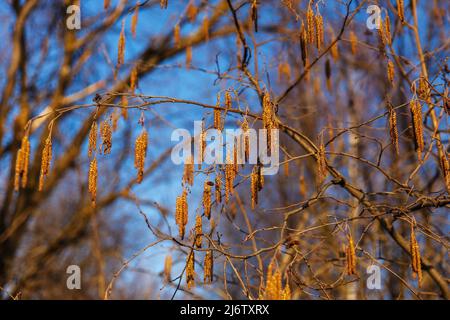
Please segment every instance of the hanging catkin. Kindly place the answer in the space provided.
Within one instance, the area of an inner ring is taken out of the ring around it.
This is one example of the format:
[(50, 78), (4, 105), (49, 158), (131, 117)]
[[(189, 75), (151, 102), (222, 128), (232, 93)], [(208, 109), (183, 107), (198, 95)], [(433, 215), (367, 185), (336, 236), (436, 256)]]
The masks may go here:
[(186, 266), (186, 281), (188, 289), (190, 289), (194, 286), (195, 276), (195, 264), (194, 251), (190, 251), (192, 252), (188, 255)]
[(148, 134), (147, 132), (144, 128), (142, 132), (136, 139), (135, 144), (135, 156), (134, 167), (138, 170), (137, 177), (137, 183), (141, 183), (143, 179), (145, 163), (146, 155), (147, 155), (148, 139)]
[(204, 211), (204, 215), (208, 218), (206, 219), (210, 219), (211, 215), (211, 182), (209, 181), (205, 181), (204, 186), (202, 202), (203, 207)]
[(49, 174), (52, 156), (52, 144), (51, 137), (50, 133), (45, 142), (42, 154), (41, 166), (39, 184), (39, 191), (42, 191), (46, 177)]
[(97, 135), (98, 133), (97, 122), (94, 120), (91, 126), (90, 133), (89, 131), (88, 146), (88, 157), (91, 158), (95, 154), (97, 147)]
[(422, 158), (422, 153), (424, 149), (423, 128), (422, 116), (422, 112), (420, 102), (416, 100), (412, 100), (410, 103), (410, 108), (412, 116), (412, 120), (415, 142), (416, 149), (418, 156), (419, 160), (423, 159)]
[(139, 1), (138, 1), (135, 6), (134, 13), (132, 17), (131, 24), (131, 32), (134, 39), (136, 36), (136, 32), (138, 19), (139, 11), (140, 4)]
[(204, 262), (204, 282), (205, 284), (210, 283), (212, 283), (213, 279), (213, 254), (212, 250), (208, 250), (205, 255)]
[(195, 244), (197, 248), (201, 248), (202, 246), (202, 239), (203, 235), (202, 226), (202, 219), (200, 215), (197, 215), (196, 217), (195, 230)]
[(30, 144), (28, 134), (25, 134), (22, 139), (21, 146), (17, 153), (15, 171), (14, 188), (16, 192), (21, 188), (25, 188), (27, 183), (28, 172), (30, 153)]
[(411, 225), (410, 246), (411, 257), (412, 263), (411, 262), (413, 274), (414, 277), (418, 276), (418, 281), (419, 287), (421, 286), (422, 278), (421, 260), (420, 249), (415, 235), (413, 222)]
[(185, 228), (188, 221), (188, 210), (187, 197), (187, 193), (186, 189), (183, 189), (182, 195), (177, 197), (176, 202), (176, 210), (175, 217), (179, 230), (179, 235), (181, 239), (184, 239), (185, 232)]
[(165, 259), (164, 266), (164, 279), (167, 283), (171, 281), (171, 277), (172, 261), (172, 257), (171, 255), (167, 255)]
[(188, 156), (185, 162), (183, 177), (183, 182), (192, 186), (194, 181), (194, 164), (192, 156)]
[(89, 167), (88, 182), (88, 190), (90, 194), (91, 201), (92, 207), (96, 207), (97, 187), (97, 181), (98, 175), (97, 160), (95, 157), (91, 162)]
[(122, 28), (119, 37), (118, 46), (118, 50), (117, 65), (118, 67), (123, 64), (124, 64), (125, 46), (125, 21), (122, 21)]
[(349, 240), (348, 245), (346, 248), (346, 270), (348, 275), (355, 275), (356, 273), (356, 257), (354, 244), (353, 239), (351, 235), (348, 236)]
[(399, 145), (398, 138), (397, 119), (396, 112), (393, 107), (389, 103), (389, 126), (390, 132), (391, 142), (394, 147), (395, 152), (398, 156), (399, 154)]

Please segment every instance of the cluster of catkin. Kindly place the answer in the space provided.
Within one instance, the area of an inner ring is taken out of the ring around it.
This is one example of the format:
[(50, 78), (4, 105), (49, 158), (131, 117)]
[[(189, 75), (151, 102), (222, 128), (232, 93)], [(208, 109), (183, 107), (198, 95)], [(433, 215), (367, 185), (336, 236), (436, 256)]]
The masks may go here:
[(306, 14), (306, 27), (304, 22), (302, 22), (300, 30), (300, 38), (301, 52), (303, 64), (305, 67), (308, 63), (308, 45), (315, 45), (318, 51), (320, 51), (323, 45), (324, 41), (324, 31), (323, 18), (318, 10), (314, 13), (310, 1)]
[(290, 287), (287, 280), (285, 285), (283, 289), (282, 282), (282, 276), (280, 268), (275, 265), (275, 261), (274, 260), (269, 264), (266, 276), (266, 280), (265, 289), (261, 290), (260, 299), (271, 300), (291, 300), (291, 292)]
[(421, 259), (420, 250), (415, 234), (414, 230), (414, 226), (412, 223), (411, 225), (410, 244), (411, 262), (413, 274), (414, 277), (418, 276), (418, 283), (420, 287), (422, 280), (422, 278)]
[(349, 235), (348, 240), (348, 244), (345, 249), (346, 263), (346, 271), (348, 275), (355, 275), (356, 273), (356, 257), (354, 244), (353, 239), (351, 235)]

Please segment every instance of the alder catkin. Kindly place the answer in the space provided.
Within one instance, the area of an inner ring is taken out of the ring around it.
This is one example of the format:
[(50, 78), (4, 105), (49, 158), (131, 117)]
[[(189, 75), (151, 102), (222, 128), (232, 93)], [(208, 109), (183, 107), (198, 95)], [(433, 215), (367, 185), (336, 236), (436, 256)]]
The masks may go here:
[(44, 183), (47, 175), (49, 174), (52, 156), (52, 146), (51, 135), (49, 135), (46, 140), (44, 146), (42, 154), (41, 167), (40, 173), (39, 186), (38, 190), (41, 191), (43, 190)]
[(142, 132), (136, 139), (135, 144), (135, 156), (134, 167), (138, 170), (137, 177), (137, 183), (141, 183), (143, 179), (144, 169), (145, 165), (145, 161), (147, 153), (148, 143), (148, 134), (147, 132), (144, 128)]
[(171, 255), (167, 255), (165, 258), (164, 267), (164, 279), (166, 283), (169, 283), (171, 280), (172, 259), (172, 257)]
[(389, 104), (389, 126), (390, 132), (391, 142), (394, 147), (395, 152), (398, 156), (399, 154), (399, 145), (398, 138), (397, 119), (396, 112), (393, 107)]
[(448, 193), (450, 193), (450, 166), (448, 158), (445, 151), (441, 157), (441, 166), (444, 178), (445, 183)]
[(204, 186), (202, 202), (203, 207), (204, 211), (204, 215), (208, 218), (206, 219), (210, 219), (211, 215), (211, 182), (209, 181), (205, 181)]
[(388, 60), (387, 67), (387, 76), (389, 81), (392, 86), (394, 86), (395, 68), (393, 62), (390, 60)]
[(139, 11), (140, 4), (139, 1), (138, 1), (135, 6), (134, 13), (132, 17), (131, 24), (131, 32), (134, 39), (136, 36), (136, 32), (138, 19)]
[(315, 33), (316, 39), (316, 46), (318, 51), (320, 51), (322, 46), (324, 42), (324, 36), (323, 21), (323, 17), (321, 16), (319, 11), (317, 11), (317, 12), (314, 19), (315, 19), (316, 34)]
[(186, 266), (186, 281), (188, 289), (190, 289), (194, 286), (195, 276), (195, 264), (194, 251), (190, 251), (192, 252), (188, 255)]
[(404, 1), (402, 0), (396, 0), (397, 2), (397, 9), (399, 18), (402, 23), (404, 23), (405, 19), (404, 12)]
[(118, 50), (117, 65), (119, 66), (123, 64), (124, 64), (125, 46), (125, 21), (122, 21), (122, 28), (119, 37), (118, 46)]
[(111, 0), (104, 0), (104, 8), (106, 11), (109, 7), (111, 2)]
[(201, 248), (202, 246), (202, 239), (203, 235), (202, 226), (202, 219), (200, 215), (197, 215), (196, 217), (195, 230), (195, 244), (197, 248)]
[(414, 226), (415, 225), (411, 224), (410, 246), (411, 257), (412, 261), (412, 267), (413, 275), (415, 278), (417, 274), (419, 287), (421, 286), (422, 278), (421, 259), (420, 250), (415, 234), (414, 230)]
[(89, 167), (88, 182), (88, 190), (90, 194), (91, 201), (92, 207), (96, 206), (97, 186), (98, 171), (97, 164), (97, 160), (95, 157), (91, 162)]
[(300, 37), (301, 53), (302, 61), (304, 68), (307, 64), (308, 60), (308, 48), (307, 50), (308, 37), (307, 32), (305, 27), (304, 22), (302, 22), (300, 32)]
[(188, 210), (187, 197), (187, 193), (186, 189), (183, 189), (182, 195), (177, 197), (176, 202), (176, 215), (175, 213), (176, 222), (179, 228), (179, 235), (181, 239), (184, 239), (185, 231), (185, 227), (188, 221)]
[(16, 192), (21, 188), (25, 188), (27, 183), (30, 152), (30, 144), (28, 134), (25, 134), (22, 139), (21, 146), (17, 153), (15, 171), (14, 188)]
[(316, 38), (315, 37), (315, 19), (313, 11), (311, 7), (311, 4), (308, 5), (307, 14), (307, 27), (308, 43), (310, 44), (314, 44)]
[(423, 129), (422, 112), (420, 102), (416, 100), (412, 100), (410, 103), (410, 108), (412, 115), (412, 120), (415, 142), (416, 150), (420, 161), (422, 158), (422, 153), (424, 149)]
[(215, 200), (217, 204), (220, 204), (222, 201), (222, 179), (220, 173), (218, 173), (215, 178)]
[(392, 41), (392, 38), (390, 28), (390, 21), (389, 16), (387, 13), (385, 18), (384, 25), (384, 32), (385, 40), (387, 45), (391, 45)]
[(102, 148), (103, 154), (110, 154), (112, 146), (112, 129), (111, 124), (109, 119), (105, 119), (101, 124), (100, 129), (100, 133), (102, 141)]
[(190, 45), (186, 47), (186, 60), (185, 62), (186, 68), (190, 68), (192, 64), (192, 46)]
[(214, 109), (214, 128), (217, 130), (223, 130), (222, 126), (221, 111), (222, 110), (218, 109), (220, 106), (220, 93), (217, 94), (216, 106), (217, 108)]
[(97, 132), (98, 130), (96, 121), (93, 121), (89, 134), (88, 143), (88, 157), (91, 158), (96, 151), (97, 149)]
[(322, 140), (319, 146), (317, 164), (317, 176), (320, 182), (324, 180), (327, 176), (328, 171), (327, 170), (327, 164), (326, 160), (325, 147), (323, 142)]
[(138, 74), (137, 70), (137, 66), (134, 66), (131, 71), (130, 76), (130, 90), (133, 95), (135, 92), (137, 82)]
[(254, 210), (258, 202), (259, 181), (258, 169), (255, 165), (255, 167), (252, 171), (251, 176), (251, 206), (252, 210)]
[(160, 5), (161, 9), (167, 9), (168, 5), (168, 0), (160, 0)]
[(356, 273), (356, 257), (354, 244), (352, 236), (350, 234), (349, 238), (349, 242), (347, 247), (346, 248), (346, 259), (347, 261), (346, 265), (347, 273), (349, 275), (355, 275)]
[(212, 283), (213, 279), (213, 254), (212, 250), (210, 250), (206, 252), (204, 260), (204, 283), (206, 284), (208, 283)]

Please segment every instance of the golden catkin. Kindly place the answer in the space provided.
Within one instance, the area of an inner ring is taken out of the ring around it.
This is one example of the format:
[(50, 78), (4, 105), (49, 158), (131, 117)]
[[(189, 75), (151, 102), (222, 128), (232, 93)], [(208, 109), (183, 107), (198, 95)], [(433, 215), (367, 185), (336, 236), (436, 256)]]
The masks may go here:
[(131, 32), (134, 39), (136, 36), (137, 23), (138, 23), (139, 8), (140, 4), (139, 1), (138, 1), (135, 6), (134, 13), (132, 17), (131, 24)]
[(217, 204), (220, 204), (222, 201), (222, 179), (220, 173), (218, 173), (215, 178), (215, 200)]
[(160, 0), (160, 5), (161, 9), (167, 9), (168, 5), (168, 0)]
[(390, 132), (391, 142), (394, 147), (395, 152), (398, 156), (399, 154), (399, 145), (398, 138), (397, 119), (396, 112), (392, 106), (389, 106), (389, 126)]
[[(339, 51), (338, 42), (340, 41), (336, 41), (330, 49), (330, 52), (333, 59), (336, 63), (339, 59)], [(330, 26), (328, 26), (328, 31), (330, 39), (332, 39), (333, 42), (335, 38), (335, 35), (332, 27)]]
[(195, 276), (195, 262), (194, 251), (192, 251), (188, 256), (186, 266), (186, 281), (188, 289), (190, 289), (194, 286)]
[[(223, 129), (222, 127), (221, 110), (217, 108), (215, 108), (214, 111), (214, 128), (218, 130), (222, 130)], [(217, 94), (216, 107), (220, 107), (220, 93)]]
[(225, 93), (225, 108), (228, 109), (226, 110), (231, 109), (232, 105), (232, 100), (231, 93), (227, 90)]
[(228, 153), (226, 157), (225, 170), (225, 202), (228, 203), (230, 196), (230, 194), (232, 194), (234, 190), (234, 185), (235, 173), (234, 162), (231, 158), (229, 154)]
[(419, 79), (419, 88), (418, 92), (417, 92), (420, 99), (428, 103), (430, 103), (430, 95), (431, 91), (428, 82), (424, 76), (421, 76)]
[(280, 299), (283, 300), (291, 300), (291, 290), (289, 285), (287, 281), (286, 282), (284, 289), (282, 290)]
[(174, 43), (176, 48), (180, 48), (181, 44), (180, 27), (179, 23), (178, 25), (177, 23), (174, 28)]
[(137, 70), (137, 66), (134, 66), (131, 71), (130, 76), (130, 90), (134, 95), (136, 87), (137, 83), (138, 74)]
[(28, 136), (26, 133), (22, 139), (21, 146), (17, 153), (15, 172), (14, 187), (15, 191), (19, 191), (19, 188), (25, 188), (27, 183), (30, 152), (30, 144)]
[(347, 273), (348, 275), (352, 275), (356, 274), (356, 257), (354, 244), (352, 236), (350, 234), (349, 238), (349, 242), (347, 247), (346, 248), (346, 267)]
[(185, 62), (186, 68), (190, 68), (192, 64), (192, 46), (190, 45), (186, 47), (186, 58)]
[(270, 96), (268, 92), (265, 92), (263, 98), (263, 113), (262, 117), (264, 129), (268, 130), (267, 131), (267, 146), (270, 151), (271, 148), (271, 130), (277, 128), (277, 126), (273, 105)]
[(315, 36), (315, 19), (313, 11), (310, 4), (309, 6), (308, 4), (307, 14), (306, 12), (307, 18), (307, 29), (308, 43), (313, 45), (316, 39)]
[(266, 278), (266, 283), (264, 299), (269, 300), (279, 300), (283, 298), (283, 293), (284, 291), (282, 285), (282, 278), (281, 271), (275, 266), (275, 262), (273, 260), (268, 267)]
[(412, 100), (410, 103), (410, 108), (412, 115), (413, 128), (416, 148), (419, 160), (422, 159), (422, 153), (424, 149), (423, 129), (422, 114), (421, 106), (420, 102), (416, 100)]
[(390, 19), (388, 14), (387, 13), (385, 18), (384, 25), (384, 32), (385, 40), (387, 44), (387, 45), (391, 45), (392, 41), (392, 38), (390, 28)]
[(203, 207), (204, 211), (204, 215), (209, 219), (211, 218), (211, 182), (209, 181), (205, 181), (204, 186), (202, 202)]
[(397, 4), (397, 10), (399, 18), (402, 23), (404, 23), (405, 19), (404, 12), (404, 1), (402, 0), (396, 0)]
[(201, 215), (197, 215), (196, 217), (195, 230), (195, 244), (197, 248), (201, 248), (202, 246), (203, 231), (202, 228), (202, 219)]
[(421, 260), (420, 249), (415, 235), (414, 228), (413, 224), (411, 224), (410, 246), (410, 249), (411, 255), (413, 276), (416, 277), (417, 274), (419, 287), (421, 286), (422, 278)]
[(89, 134), (88, 143), (88, 157), (91, 158), (96, 151), (97, 149), (97, 139), (98, 129), (97, 122), (95, 121), (93, 121)]
[(93, 206), (94, 208), (96, 204), (97, 188), (97, 183), (98, 173), (97, 160), (95, 157), (91, 162), (89, 167), (88, 182), (88, 190), (90, 194), (92, 207)]
[(321, 13), (317, 11), (317, 12), (314, 19), (315, 19), (315, 24), (316, 32), (315, 37), (316, 35), (316, 46), (318, 51), (320, 51), (322, 46), (324, 42), (324, 34), (323, 21), (323, 17), (319, 14)]
[(251, 206), (252, 210), (254, 210), (258, 202), (259, 181), (259, 177), (257, 167), (255, 166), (256, 167), (252, 170), (251, 177)]
[(182, 195), (177, 197), (176, 202), (176, 211), (175, 215), (177, 226), (178, 224), (180, 238), (183, 239), (185, 234), (185, 227), (188, 221), (188, 210), (187, 197), (187, 193), (186, 189), (183, 189)]
[(307, 64), (308, 60), (308, 50), (307, 45), (308, 41), (308, 37), (306, 29), (304, 24), (302, 21), (300, 32), (300, 37), (301, 55), (304, 68)]
[(142, 132), (136, 139), (135, 144), (135, 150), (134, 167), (138, 170), (137, 177), (137, 183), (141, 183), (143, 179), (145, 163), (146, 155), (147, 155), (148, 141), (148, 134), (147, 132), (144, 128)]
[(117, 65), (119, 66), (123, 64), (124, 64), (125, 48), (125, 23), (126, 22), (122, 21), (122, 28), (119, 36), (118, 47)]
[(383, 21), (380, 19), (378, 32), (377, 30), (379, 41), (379, 48), (381, 52), (381, 53), (385, 53), (386, 41), (385, 33), (385, 29)]
[(111, 2), (111, 0), (104, 0), (104, 8), (106, 11), (109, 7)]
[(103, 154), (110, 154), (112, 146), (112, 129), (111, 124), (109, 120), (105, 120), (101, 123), (100, 128), (100, 133), (102, 141), (102, 148)]
[(210, 250), (206, 252), (204, 260), (204, 283), (212, 283), (213, 279), (213, 254), (212, 250)]
[(183, 175), (183, 182), (188, 184), (192, 186), (194, 181), (194, 163), (191, 155), (186, 159), (185, 163)]
[(388, 60), (387, 67), (387, 76), (389, 81), (392, 86), (394, 85), (395, 69), (393, 62), (390, 60)]
[(243, 133), (244, 141), (243, 140), (244, 146), (244, 155), (245, 161), (248, 161), (250, 156), (250, 143), (249, 130), (249, 126), (248, 122), (247, 117), (244, 117), (244, 119), (241, 125), (241, 129)]
[(46, 140), (44, 146), (42, 153), (41, 168), (40, 173), (39, 186), (38, 190), (42, 192), (44, 184), (46, 176), (49, 174), (52, 156), (52, 145), (51, 136), (49, 135)]
[(167, 283), (171, 281), (172, 260), (172, 256), (171, 255), (167, 255), (165, 258), (164, 267), (164, 279)]
[(447, 156), (444, 150), (444, 154), (441, 157), (441, 166), (444, 178), (445, 183), (448, 193), (450, 193), (450, 164)]
[(349, 35), (350, 39), (349, 38), (351, 50), (352, 55), (355, 55), (357, 51), (357, 46), (358, 40), (355, 32), (352, 30)]

